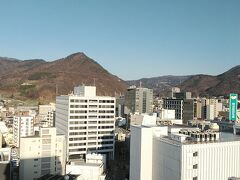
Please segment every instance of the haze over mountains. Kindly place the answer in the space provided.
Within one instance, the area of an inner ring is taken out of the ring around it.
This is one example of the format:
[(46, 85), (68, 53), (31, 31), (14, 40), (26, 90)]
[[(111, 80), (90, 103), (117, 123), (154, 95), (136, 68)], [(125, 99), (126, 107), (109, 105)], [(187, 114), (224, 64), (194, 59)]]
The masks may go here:
[(41, 101), (54, 101), (56, 94), (67, 94), (71, 92), (74, 86), (83, 84), (88, 85), (96, 85), (98, 95), (112, 95), (124, 93), (129, 85), (133, 85), (145, 87), (153, 89), (156, 95), (161, 95), (175, 85), (179, 87), (184, 91), (192, 91), (195, 95), (204, 96), (213, 96), (226, 95), (232, 92), (240, 93), (240, 65), (235, 67), (224, 73), (217, 76), (205, 75), (173, 76), (163, 76), (150, 78), (146, 78), (130, 81), (124, 81), (118, 77), (110, 73), (94, 60), (88, 57), (83, 53), (75, 53), (64, 58), (50, 62), (41, 59), (21, 60), (10, 58), (6, 58), (0, 57), (0, 94), (7, 94), (8, 96), (25, 99), (33, 99)]

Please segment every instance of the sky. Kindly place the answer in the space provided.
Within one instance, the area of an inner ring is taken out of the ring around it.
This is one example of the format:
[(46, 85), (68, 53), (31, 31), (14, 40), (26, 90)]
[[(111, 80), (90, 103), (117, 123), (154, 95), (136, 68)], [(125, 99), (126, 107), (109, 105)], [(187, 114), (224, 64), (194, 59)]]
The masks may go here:
[(0, 56), (21, 59), (44, 59), (48, 61), (52, 61), (69, 55), (76, 52), (84, 52), (86, 55), (95, 60), (110, 72), (125, 80), (128, 80), (166, 75), (178, 75), (207, 74), (216, 75), (221, 73), (240, 63), (240, 0), (20, 0), (16, 0), (6, 1), (0, 0)]

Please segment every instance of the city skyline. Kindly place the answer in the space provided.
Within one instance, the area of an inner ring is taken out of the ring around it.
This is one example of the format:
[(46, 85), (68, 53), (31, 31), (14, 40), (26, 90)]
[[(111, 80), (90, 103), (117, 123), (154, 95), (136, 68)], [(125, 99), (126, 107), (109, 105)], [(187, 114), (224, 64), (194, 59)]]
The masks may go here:
[(240, 36), (238, 33), (240, 29), (240, 25), (238, 22), (240, 15), (239, 9), (240, 5), (240, 1), (208, 1), (194, 2), (187, 0), (180, 2), (155, 1), (153, 0), (149, 2), (138, 1), (124, 2), (117, 2), (105, 1), (101, 2), (93, 1), (89, 2), (71, 1), (67, 3), (63, 1), (40, 2), (22, 1), (2, 2), (0, 9), (0, 20), (2, 27), (0, 30), (1, 35), (0, 56), (22, 59), (33, 59), (40, 58), (50, 61), (65, 57), (76, 52), (84, 52), (86, 55), (95, 60), (110, 72), (125, 80), (138, 79), (145, 77), (154, 77), (164, 75), (180, 75), (203, 74), (217, 75), (239, 64), (240, 54), (238, 50), (240, 47)]

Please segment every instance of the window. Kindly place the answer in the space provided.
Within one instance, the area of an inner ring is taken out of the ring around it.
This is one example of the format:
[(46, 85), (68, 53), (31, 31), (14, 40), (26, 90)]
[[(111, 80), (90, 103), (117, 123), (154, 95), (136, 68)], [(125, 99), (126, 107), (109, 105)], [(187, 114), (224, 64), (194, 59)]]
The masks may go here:
[(194, 152), (193, 154), (193, 158), (194, 157), (198, 156), (198, 152)]
[(198, 168), (198, 164), (194, 164), (196, 165), (193, 165), (193, 169), (197, 169)]

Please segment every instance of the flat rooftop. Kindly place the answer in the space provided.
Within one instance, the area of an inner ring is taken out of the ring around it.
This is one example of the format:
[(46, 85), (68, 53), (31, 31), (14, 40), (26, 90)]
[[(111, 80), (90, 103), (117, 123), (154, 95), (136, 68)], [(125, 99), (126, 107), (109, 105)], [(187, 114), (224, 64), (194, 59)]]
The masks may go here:
[[(240, 143), (240, 135), (235, 135), (232, 133), (223, 132), (219, 132), (219, 138), (218, 140), (206, 141), (199, 141), (191, 140), (190, 138), (186, 140), (182, 141), (184, 142), (177, 141), (171, 138), (171, 136), (163, 136), (158, 139), (160, 139), (168, 142), (172, 144), (177, 144), (177, 145), (181, 144), (185, 145), (190, 144), (204, 144), (213, 143), (230, 142), (239, 141)], [(184, 138), (185, 137), (187, 136), (183, 134)], [(190, 137), (189, 135), (188, 137)]]

